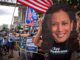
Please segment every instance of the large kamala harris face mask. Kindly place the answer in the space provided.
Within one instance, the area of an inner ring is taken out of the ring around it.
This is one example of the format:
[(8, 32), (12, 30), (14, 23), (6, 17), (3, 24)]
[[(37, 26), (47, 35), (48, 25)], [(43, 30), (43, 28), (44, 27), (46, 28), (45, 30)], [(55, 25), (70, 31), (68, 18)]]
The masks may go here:
[(71, 22), (69, 17), (67, 13), (65, 11), (61, 10), (58, 11), (52, 14), (52, 17), (51, 22), (52, 20), (51, 25), (51, 29), (52, 35), (55, 41), (55, 42), (60, 43), (65, 42), (69, 37), (73, 27), (73, 23)]

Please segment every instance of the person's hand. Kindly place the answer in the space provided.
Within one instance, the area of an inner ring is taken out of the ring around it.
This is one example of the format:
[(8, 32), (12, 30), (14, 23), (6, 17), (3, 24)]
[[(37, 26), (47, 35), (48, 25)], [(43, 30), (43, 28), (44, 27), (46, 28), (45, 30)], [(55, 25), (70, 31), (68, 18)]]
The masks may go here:
[(16, 32), (16, 37), (19, 37), (21, 35), (17, 33)]
[(13, 32), (13, 35), (16, 35), (16, 32)]
[(43, 19), (44, 18), (39, 18), (38, 23), (40, 28), (41, 26), (42, 28)]

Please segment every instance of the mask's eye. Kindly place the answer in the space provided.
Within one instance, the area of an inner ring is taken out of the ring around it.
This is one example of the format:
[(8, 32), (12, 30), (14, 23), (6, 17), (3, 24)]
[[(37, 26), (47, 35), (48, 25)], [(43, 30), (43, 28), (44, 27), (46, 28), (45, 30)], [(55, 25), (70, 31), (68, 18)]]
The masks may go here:
[(55, 26), (56, 26), (56, 23), (53, 23), (50, 25)]
[(67, 22), (62, 22), (62, 25), (67, 25), (69, 23)]

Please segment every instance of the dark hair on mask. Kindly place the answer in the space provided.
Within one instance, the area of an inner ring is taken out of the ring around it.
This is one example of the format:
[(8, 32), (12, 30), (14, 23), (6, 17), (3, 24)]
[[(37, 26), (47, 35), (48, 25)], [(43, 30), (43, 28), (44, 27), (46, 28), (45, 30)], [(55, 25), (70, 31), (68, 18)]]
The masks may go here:
[(75, 13), (68, 4), (62, 4), (64, 3), (60, 4), (55, 4), (48, 9), (46, 13), (43, 21), (42, 30), (42, 40), (43, 38), (42, 48), (47, 51), (48, 50), (53, 46), (54, 42), (54, 38), (52, 37), (50, 27), (52, 14), (61, 10), (65, 11), (69, 16), (69, 17), (71, 21), (72, 23), (73, 21), (73, 31), (71, 33), (69, 38), (65, 44), (66, 46), (67, 47), (72, 50), (75, 50), (79, 47), (77, 37), (76, 27), (77, 25)]

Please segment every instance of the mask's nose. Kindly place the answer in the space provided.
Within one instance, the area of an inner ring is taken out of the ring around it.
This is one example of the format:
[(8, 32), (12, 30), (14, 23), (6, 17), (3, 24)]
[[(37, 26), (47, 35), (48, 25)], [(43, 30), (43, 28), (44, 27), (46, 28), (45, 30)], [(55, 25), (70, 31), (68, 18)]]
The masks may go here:
[(62, 32), (63, 28), (61, 24), (60, 23), (57, 27), (57, 31), (60, 32)]

